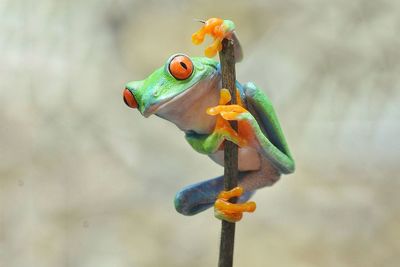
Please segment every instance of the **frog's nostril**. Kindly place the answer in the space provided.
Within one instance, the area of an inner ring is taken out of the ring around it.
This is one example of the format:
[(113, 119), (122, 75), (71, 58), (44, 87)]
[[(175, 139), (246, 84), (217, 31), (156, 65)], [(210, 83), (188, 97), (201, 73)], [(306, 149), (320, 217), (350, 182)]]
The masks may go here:
[(123, 97), (125, 104), (132, 108), (137, 108), (138, 106), (136, 99), (135, 99), (133, 94), (126, 88), (125, 89), (123, 93)]

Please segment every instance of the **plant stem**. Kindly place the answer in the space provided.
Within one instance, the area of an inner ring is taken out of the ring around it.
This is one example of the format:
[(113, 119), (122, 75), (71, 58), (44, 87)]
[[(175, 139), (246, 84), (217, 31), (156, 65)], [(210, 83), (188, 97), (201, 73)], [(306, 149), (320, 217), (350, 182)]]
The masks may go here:
[[(232, 97), (230, 104), (236, 104), (236, 86), (234, 49), (232, 40), (224, 39), (222, 43), (223, 48), (219, 54), (221, 67), (222, 79), (222, 87), (228, 89)], [(233, 143), (225, 139), (224, 144), (224, 190), (230, 190), (238, 185), (238, 147)], [(234, 242), (235, 236), (235, 223), (232, 223), (222, 220), (219, 261), (218, 267), (231, 267), (233, 263)], [(231, 124), (232, 128), (237, 131), (238, 126), (236, 121), (232, 121)], [(232, 202), (236, 202), (236, 198), (230, 201)]]

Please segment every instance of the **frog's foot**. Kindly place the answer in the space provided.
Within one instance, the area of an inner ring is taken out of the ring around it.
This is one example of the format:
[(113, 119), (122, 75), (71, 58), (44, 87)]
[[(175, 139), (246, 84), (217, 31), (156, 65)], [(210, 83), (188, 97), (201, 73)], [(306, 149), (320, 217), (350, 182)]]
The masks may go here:
[(222, 40), (225, 38), (231, 38), (232, 33), (235, 28), (235, 26), (233, 22), (229, 20), (224, 20), (220, 18), (211, 18), (205, 21), (201, 29), (196, 32), (192, 35), (192, 42), (197, 45), (203, 42), (206, 34), (211, 35), (214, 39), (213, 43), (206, 48), (205, 53), (206, 57), (214, 57), (222, 48)]
[(206, 114), (212, 115), (214, 116), (219, 114), (220, 115), (226, 120), (241, 120), (245, 117), (240, 115), (247, 114), (248, 112), (246, 109), (239, 105), (219, 105), (217, 106), (208, 108), (206, 112), (208, 113)]
[(243, 193), (243, 188), (239, 187), (236, 187), (229, 191), (222, 191), (218, 196), (215, 202), (214, 207), (214, 214), (216, 218), (230, 222), (235, 222), (239, 221), (242, 217), (244, 212), (254, 212), (256, 208), (256, 203), (252, 201), (241, 204), (230, 203), (229, 200), (234, 197), (240, 197)]
[(215, 106), (216, 107), (211, 107), (206, 110), (206, 113), (213, 116), (220, 115), (226, 120), (239, 120), (244, 119), (239, 115), (248, 113), (248, 112), (243, 106), (238, 90), (236, 89), (237, 92), (236, 97), (236, 101), (238, 104), (231, 105), (227, 105), (231, 100), (232, 97), (228, 89), (222, 88), (220, 91), (220, 96), (219, 105)]

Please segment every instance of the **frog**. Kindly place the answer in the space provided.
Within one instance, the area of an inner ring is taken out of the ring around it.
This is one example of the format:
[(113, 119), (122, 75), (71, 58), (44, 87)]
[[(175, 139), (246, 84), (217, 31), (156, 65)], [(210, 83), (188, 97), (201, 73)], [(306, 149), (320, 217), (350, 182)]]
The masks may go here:
[[(185, 187), (176, 193), (174, 200), (175, 210), (184, 215), (195, 215), (214, 206), (214, 213), (216, 218), (230, 222), (236, 222), (242, 219), (243, 212), (253, 212), (256, 208), (255, 202), (249, 201), (257, 189), (272, 185), (280, 179), (281, 175), (293, 173), (295, 169), (295, 163), (273, 105), (266, 93), (252, 82), (242, 83), (236, 81), (237, 104), (229, 104), (232, 98), (230, 92), (222, 87), (220, 63), (212, 58), (221, 48), (221, 41), (225, 38), (232, 40), (234, 48), (235, 61), (240, 62), (243, 57), (243, 52), (232, 21), (219, 19), (204, 21), (204, 26), (192, 36), (193, 43), (200, 44), (207, 33), (213, 35), (215, 41), (206, 50), (206, 57), (190, 57), (183, 53), (177, 53), (169, 57), (163, 66), (157, 69), (145, 79), (126, 83), (123, 92), (123, 99), (127, 106), (136, 109), (145, 117), (154, 115), (171, 122), (184, 133), (186, 141), (196, 152), (206, 155), (217, 164), (224, 166), (224, 145), (227, 140), (238, 145), (238, 187), (225, 191), (222, 176), (199, 182)], [(236, 121), (238, 126), (236, 131), (231, 126), (231, 121)], [(230, 203), (233, 198), (237, 203)]]

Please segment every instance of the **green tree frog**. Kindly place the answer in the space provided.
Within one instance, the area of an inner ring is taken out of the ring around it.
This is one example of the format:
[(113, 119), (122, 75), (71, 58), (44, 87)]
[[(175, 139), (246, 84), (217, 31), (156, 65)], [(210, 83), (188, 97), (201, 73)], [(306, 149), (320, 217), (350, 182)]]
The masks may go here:
[[(219, 62), (207, 57), (192, 57), (179, 53), (171, 56), (162, 67), (156, 70), (145, 79), (140, 81), (133, 81), (126, 84), (123, 96), (125, 103), (132, 108), (136, 108), (146, 117), (154, 114), (175, 124), (179, 129), (185, 133), (185, 138), (195, 151), (207, 155), (214, 161), (223, 166), (224, 162), (224, 153), (223, 146), (225, 140), (230, 140), (239, 146), (238, 158), (239, 178), (239, 187), (227, 192), (223, 191), (223, 176), (215, 178), (187, 186), (176, 194), (174, 202), (176, 210), (180, 213), (186, 215), (194, 215), (214, 205), (216, 218), (234, 222), (241, 220), (243, 211), (252, 211), (256, 208), (253, 202), (245, 203), (257, 189), (274, 184), (282, 174), (288, 174), (294, 171), (295, 165), (273, 106), (266, 94), (253, 83), (249, 82), (244, 84), (236, 82), (237, 92), (237, 105), (226, 105), (230, 100), (231, 96), (226, 89), (221, 89), (221, 72)], [(209, 49), (209, 54), (214, 55), (220, 47), (218, 42), (224, 38), (230, 38), (234, 40), (235, 58), (240, 60), (242, 56), (240, 45), (234, 30), (234, 23), (226, 20), (209, 27), (224, 27), (222, 33)], [(206, 26), (212, 24), (207, 21), (205, 27), (193, 36), (194, 39), (198, 38), (197, 43), (201, 42), (207, 30)], [(238, 121), (238, 131), (233, 130), (228, 123), (232, 120)], [(238, 204), (232, 204), (227, 201), (233, 197), (238, 197)]]

